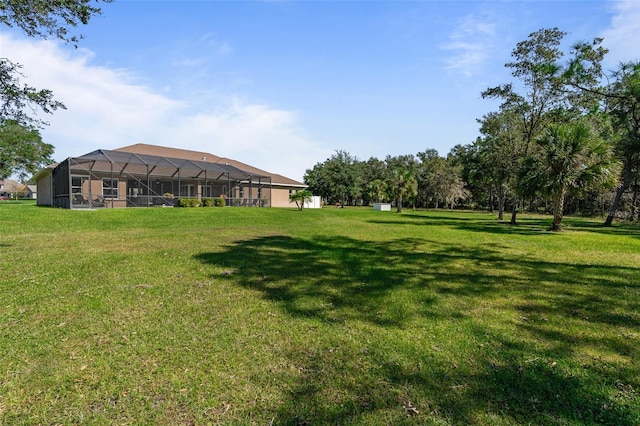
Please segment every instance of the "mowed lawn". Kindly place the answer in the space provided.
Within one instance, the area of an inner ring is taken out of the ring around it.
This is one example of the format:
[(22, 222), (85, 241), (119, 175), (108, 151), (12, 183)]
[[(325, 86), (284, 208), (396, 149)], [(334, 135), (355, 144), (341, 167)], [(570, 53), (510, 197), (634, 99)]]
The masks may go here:
[(620, 225), (607, 229), (593, 219), (568, 218), (565, 233), (547, 233), (551, 218), (522, 215), (518, 226), (503, 225), (488, 213), (433, 211), (378, 212), (360, 208), (308, 210), (241, 208), (108, 209), (97, 211), (68, 211), (2, 201), (0, 211), (0, 424), (91, 424), (378, 425), (389, 424), (424, 425), (640, 425), (640, 227)]

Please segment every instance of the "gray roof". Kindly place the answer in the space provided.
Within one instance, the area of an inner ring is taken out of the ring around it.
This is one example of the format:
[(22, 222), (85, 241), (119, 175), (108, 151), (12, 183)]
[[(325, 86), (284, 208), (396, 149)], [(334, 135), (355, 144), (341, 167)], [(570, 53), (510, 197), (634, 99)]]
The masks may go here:
[(85, 168), (94, 171), (139, 174), (148, 174), (153, 177), (171, 177), (179, 175), (183, 177), (197, 178), (206, 176), (213, 179), (219, 179), (225, 176), (235, 180), (270, 180), (270, 176), (248, 172), (227, 164), (214, 163), (206, 161), (199, 161), (169, 157), (100, 149), (78, 157), (69, 158), (73, 168)]

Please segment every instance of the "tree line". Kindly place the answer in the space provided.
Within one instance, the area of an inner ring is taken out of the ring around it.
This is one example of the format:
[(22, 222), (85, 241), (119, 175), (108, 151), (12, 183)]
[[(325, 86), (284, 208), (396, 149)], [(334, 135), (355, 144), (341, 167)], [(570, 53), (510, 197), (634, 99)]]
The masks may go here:
[[(610, 225), (617, 216), (639, 221), (638, 194), (640, 187), (640, 61), (620, 63), (614, 71), (603, 71), (603, 61), (608, 52), (599, 37), (589, 42), (577, 42), (565, 53), (560, 47), (566, 32), (552, 28), (536, 31), (516, 45), (506, 66), (511, 71), (512, 81), (482, 91), (482, 97), (501, 101), (499, 108), (478, 119), (480, 134), (474, 142), (456, 146), (443, 158), (433, 149), (411, 154), (362, 161), (343, 151), (337, 151), (327, 160), (306, 171), (304, 179), (310, 190), (328, 203), (347, 205), (394, 202), (399, 212), (404, 207), (461, 207), (496, 211), (500, 220), (510, 211), (510, 223), (516, 223), (517, 212), (524, 210), (554, 213), (553, 229), (560, 229), (564, 212), (607, 216), (604, 225)], [(51, 161), (53, 146), (42, 141), (39, 130), (48, 123), (34, 116), (36, 111), (51, 113), (66, 106), (53, 98), (51, 90), (35, 88), (23, 83), (22, 65), (0, 57), (0, 180), (16, 174), (23, 179)], [(30, 37), (54, 38), (76, 45), (81, 38), (70, 31), (101, 12), (90, 0), (77, 0), (66, 2), (38, 2), (38, 9), (28, 0), (6, 0), (0, 8), (0, 24), (19, 28)]]
[(322, 197), (326, 203), (343, 205), (367, 205), (378, 202), (394, 202), (399, 212), (404, 206), (421, 207), (439, 207), (445, 205), (450, 208), (455, 207), (459, 201), (468, 197), (462, 177), (462, 168), (452, 157), (441, 158), (436, 150), (432, 149), (413, 155), (387, 156), (383, 161), (373, 157), (366, 161), (361, 161), (345, 151), (337, 151), (323, 163), (319, 163), (305, 173), (304, 180), (311, 192)]
[(553, 230), (561, 230), (563, 213), (598, 215), (606, 215), (605, 225), (610, 225), (616, 216), (639, 221), (638, 194), (640, 187), (640, 61), (622, 63), (612, 72), (603, 71), (603, 60), (608, 52), (599, 37), (590, 42), (577, 42), (565, 53), (559, 48), (566, 33), (556, 28), (538, 30), (517, 44), (505, 66), (509, 69), (514, 80), (482, 91), (482, 98), (501, 100), (499, 108), (478, 119), (480, 135), (472, 143), (456, 146), (443, 158), (434, 149), (407, 155), (362, 161), (343, 151), (337, 151), (327, 160), (306, 171), (304, 179), (310, 190), (330, 203), (357, 205), (383, 201), (394, 202), (399, 212), (406, 206), (487, 209), (496, 212), (501, 221), (510, 210), (510, 222), (515, 225), (518, 212), (522, 210), (553, 213)]

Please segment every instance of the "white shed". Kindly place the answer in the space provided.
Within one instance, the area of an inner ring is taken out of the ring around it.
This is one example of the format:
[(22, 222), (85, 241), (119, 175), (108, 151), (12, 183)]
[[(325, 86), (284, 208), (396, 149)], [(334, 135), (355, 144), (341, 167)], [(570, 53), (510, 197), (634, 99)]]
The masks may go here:
[(391, 204), (389, 203), (374, 203), (373, 205), (373, 209), (379, 211), (391, 211)]
[(312, 196), (312, 197), (304, 202), (304, 208), (321, 208), (321, 197), (319, 196)]

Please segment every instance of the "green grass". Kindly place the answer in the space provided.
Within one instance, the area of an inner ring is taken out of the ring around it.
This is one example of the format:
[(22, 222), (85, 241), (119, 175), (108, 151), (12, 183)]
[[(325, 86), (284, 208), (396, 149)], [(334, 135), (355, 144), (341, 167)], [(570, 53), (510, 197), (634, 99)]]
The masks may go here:
[(640, 229), (631, 226), (599, 227), (599, 221), (566, 217), (566, 232), (547, 233), (550, 218), (523, 215), (518, 226), (509, 226), (484, 213), (406, 210), (402, 215), (361, 209), (296, 210), (243, 208), (62, 210), (36, 207), (31, 203), (0, 203), (0, 260), (0, 424), (265, 424), (550, 425), (640, 425)]

